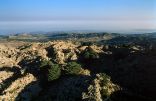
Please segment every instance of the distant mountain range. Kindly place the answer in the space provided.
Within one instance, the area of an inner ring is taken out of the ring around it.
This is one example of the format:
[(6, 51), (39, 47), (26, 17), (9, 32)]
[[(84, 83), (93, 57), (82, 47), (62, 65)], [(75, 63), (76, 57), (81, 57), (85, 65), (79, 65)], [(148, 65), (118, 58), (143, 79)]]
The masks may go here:
[[(134, 41), (137, 42), (139, 39), (139, 41), (142, 40), (140, 41), (146, 40), (150, 40), (148, 39), (155, 40), (156, 38), (156, 32), (151, 33), (137, 34), (127, 34), (115, 33), (99, 32), (91, 32), (93, 33), (88, 32), (84, 33), (86, 32), (77, 33), (79, 32), (31, 32), (29, 33), (21, 33), (6, 35), (0, 35), (0, 39), (3, 40), (1, 39), (13, 40), (30, 41), (46, 41), (55, 40), (59, 40), (61, 39), (66, 40), (71, 39), (69, 40), (75, 39), (86, 39), (91, 38), (89, 39), (93, 41), (114, 42), (112, 43), (117, 42), (127, 42), (132, 41), (130, 42)], [(80, 40), (82, 41), (84, 40)]]

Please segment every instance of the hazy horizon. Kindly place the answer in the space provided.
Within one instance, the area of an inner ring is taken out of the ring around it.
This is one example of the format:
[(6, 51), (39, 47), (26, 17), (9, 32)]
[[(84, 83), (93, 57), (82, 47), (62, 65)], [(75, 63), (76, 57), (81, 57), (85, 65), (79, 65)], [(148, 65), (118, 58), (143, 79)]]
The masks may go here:
[(1, 0), (0, 3), (0, 34), (4, 34), (21, 32), (48, 31), (61, 31), (84, 30), (109, 31), (116, 32), (133, 32), (133, 31), (139, 32), (156, 31), (156, 1), (154, 0), (98, 0), (73, 0), (19, 0)]

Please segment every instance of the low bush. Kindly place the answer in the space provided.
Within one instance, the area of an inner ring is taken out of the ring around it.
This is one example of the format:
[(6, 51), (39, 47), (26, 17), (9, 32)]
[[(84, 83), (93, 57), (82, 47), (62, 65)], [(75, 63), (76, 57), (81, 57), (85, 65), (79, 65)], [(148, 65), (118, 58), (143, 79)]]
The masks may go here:
[(96, 59), (100, 56), (97, 55), (99, 54), (95, 52), (92, 48), (88, 47), (82, 54), (82, 58), (86, 59), (84, 60), (89, 60)]
[(81, 70), (81, 65), (75, 62), (69, 62), (66, 66), (64, 70), (65, 72), (65, 74), (69, 74), (74, 75), (75, 74), (79, 74)]
[(61, 72), (60, 68), (58, 64), (54, 64), (50, 65), (50, 68), (48, 70), (48, 81), (52, 81), (58, 79), (60, 77), (61, 73)]
[(45, 60), (41, 62), (40, 68), (40, 72), (41, 72), (44, 78), (45, 76), (48, 81), (52, 81), (58, 79), (59, 78), (61, 74), (61, 70), (58, 64), (55, 64), (50, 61), (47, 61)]

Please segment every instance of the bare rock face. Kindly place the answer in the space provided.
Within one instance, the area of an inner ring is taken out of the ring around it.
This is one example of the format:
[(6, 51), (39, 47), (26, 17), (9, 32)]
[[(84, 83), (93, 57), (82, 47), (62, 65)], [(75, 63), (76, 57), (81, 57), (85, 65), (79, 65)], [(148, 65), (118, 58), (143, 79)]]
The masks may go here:
[(88, 88), (88, 92), (87, 93), (83, 93), (82, 97), (83, 95), (83, 99), (87, 99), (87, 101), (103, 101), (102, 98), (100, 91), (101, 90), (100, 81), (98, 79), (94, 79), (92, 85), (91, 84)]
[[(7, 46), (0, 44), (0, 67), (8, 66), (11, 67), (17, 65), (21, 60), (26, 59), (33, 59), (39, 56), (43, 58), (44, 59), (49, 60), (50, 58), (54, 60), (58, 63), (61, 64), (65, 64), (67, 60), (68, 61), (73, 60), (73, 61), (78, 59), (78, 54), (85, 50), (88, 46), (83, 46), (79, 48), (78, 49), (79, 45), (75, 44), (70, 41), (51, 41), (53, 42), (41, 43), (28, 43), (21, 46), (16, 45), (16, 47), (8, 46)], [(94, 51), (98, 53), (102, 52), (102, 47), (98, 47), (95, 45), (90, 46)], [(48, 48), (52, 50), (47, 50)], [(55, 56), (52, 56), (53, 55)]]
[(4, 80), (10, 78), (13, 74), (13, 72), (4, 71), (0, 71), (0, 84), (2, 84)]
[(12, 66), (16, 63), (15, 58), (16, 60), (16, 55), (19, 50), (13, 47), (8, 47), (4, 45), (0, 45), (0, 67), (7, 66)]
[[(9, 87), (2, 92), (2, 95), (0, 95), (0, 100), (3, 101), (15, 101), (15, 100), (20, 92), (29, 84), (32, 82), (36, 81), (36, 79), (32, 74), (28, 74), (25, 76), (17, 79), (13, 82), (12, 83)], [(33, 92), (29, 91), (23, 93), (30, 93), (30, 95), (33, 95)], [(40, 90), (40, 86), (39, 88), (39, 85), (34, 85), (37, 86), (39, 89), (37, 90)], [(31, 88), (34, 89), (34, 88), (35, 87)], [(27, 98), (29, 98), (28, 96)]]
[(103, 50), (103, 46), (97, 47), (99, 46), (93, 45), (89, 47), (91, 48), (97, 53), (102, 53), (103, 52), (102, 48)]
[(77, 49), (78, 45), (76, 45), (69, 41), (68, 42), (60, 41), (55, 41), (50, 43), (50, 47), (53, 48), (53, 51), (55, 55), (54, 59), (57, 63), (62, 64), (64, 64), (66, 61), (71, 60), (77, 60), (78, 56), (77, 58), (77, 53), (80, 51)]

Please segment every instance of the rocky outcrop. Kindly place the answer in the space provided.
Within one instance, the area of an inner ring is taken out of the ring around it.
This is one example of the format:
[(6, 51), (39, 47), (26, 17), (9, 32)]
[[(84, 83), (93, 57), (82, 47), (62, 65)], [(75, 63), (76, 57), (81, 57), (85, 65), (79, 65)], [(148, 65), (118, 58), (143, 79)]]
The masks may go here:
[[(88, 46), (79, 46), (81, 45), (79, 44), (75, 44), (70, 41), (51, 41), (53, 42), (41, 43), (28, 43), (21, 46), (20, 45), (15, 47), (13, 47), (9, 46), (9, 47), (4, 45), (0, 45), (0, 67), (7, 66), (13, 66), (18, 64), (21, 60), (26, 59), (33, 59), (39, 56), (47, 60), (52, 59), (58, 63), (61, 64), (65, 64), (67, 60), (68, 61), (74, 61), (78, 59), (78, 55), (88, 47)], [(93, 46), (90, 46), (89, 47), (93, 49), (95, 52), (99, 53), (103, 52), (102, 49), (103, 46), (99, 47), (95, 45), (91, 45)], [(54, 56), (51, 55), (55, 54), (54, 55)]]
[(14, 65), (16, 62), (15, 60), (18, 52), (19, 50), (13, 47), (8, 47), (4, 45), (0, 45), (0, 67), (6, 66), (10, 66), (9, 67)]
[[(25, 87), (31, 83), (31, 82), (36, 81), (36, 78), (31, 74), (27, 74), (27, 75), (22, 77), (18, 79), (13, 82), (12, 83), (7, 89), (2, 92), (2, 95), (0, 95), (0, 100), (3, 101), (15, 101), (15, 100), (18, 95)], [(30, 95), (34, 95), (32, 93), (34, 92), (31, 92), (30, 90), (26, 92), (23, 93), (31, 93)], [(39, 85), (35, 85), (39, 88), (40, 88)], [(39, 90), (41, 89), (37, 89), (35, 90)], [(32, 89), (34, 89), (33, 87)], [(29, 98), (28, 96), (27, 98)], [(22, 101), (24, 101), (23, 99)]]
[(118, 85), (113, 84), (108, 76), (104, 74), (96, 74), (96, 77), (92, 82), (88, 88), (87, 92), (83, 92), (82, 95), (82, 99), (86, 101), (108, 101), (109, 98), (112, 93), (117, 91), (121, 89), (120, 88)]
[(52, 49), (53, 48), (55, 55), (56, 56), (54, 60), (60, 64), (64, 64), (67, 60), (71, 61), (69, 60), (77, 60), (78, 56), (77, 58), (77, 53), (80, 51), (77, 49), (78, 45), (76, 45), (71, 42), (65, 42), (61, 41), (59, 42), (53, 42), (51, 45)]

